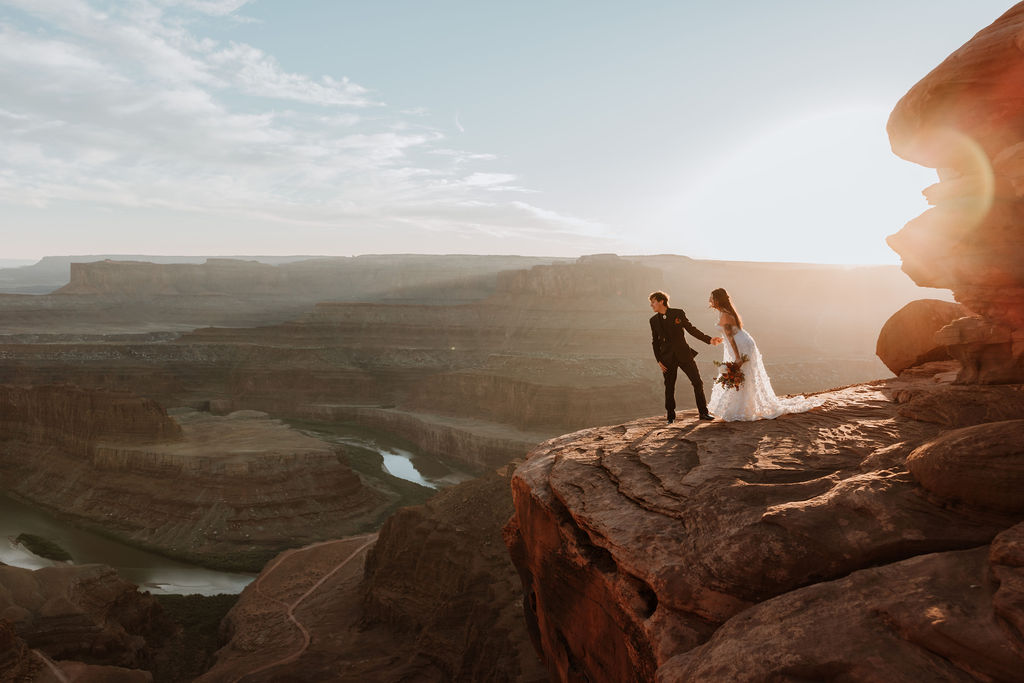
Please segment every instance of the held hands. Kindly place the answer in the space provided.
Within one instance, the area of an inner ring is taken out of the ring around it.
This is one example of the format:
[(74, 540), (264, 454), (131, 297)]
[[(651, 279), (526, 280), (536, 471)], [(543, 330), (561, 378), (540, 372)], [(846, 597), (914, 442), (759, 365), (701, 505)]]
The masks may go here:
[(711, 346), (716, 346), (724, 342), (723, 338), (719, 337), (713, 337), (710, 342)]
[(658, 364), (663, 374), (666, 373), (668, 368), (663, 363), (659, 361)]

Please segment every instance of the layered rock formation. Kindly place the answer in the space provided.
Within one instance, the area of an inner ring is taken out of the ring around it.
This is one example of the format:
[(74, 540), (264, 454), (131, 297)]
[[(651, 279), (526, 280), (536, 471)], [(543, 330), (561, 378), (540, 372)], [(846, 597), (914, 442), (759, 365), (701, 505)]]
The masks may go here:
[(228, 643), (219, 651), (216, 665), (199, 681), (277, 681), (289, 676), (297, 680), (369, 681), (377, 680), (537, 682), (545, 680), (544, 671), (533, 652), (522, 613), (515, 573), (501, 541), (501, 526), (512, 509), (507, 476), (492, 474), (448, 489), (423, 506), (404, 508), (388, 520), (375, 543), (373, 537), (348, 538), (291, 551), (274, 560), (245, 592), (224, 623)]
[(54, 511), (76, 523), (162, 553), (211, 566), (255, 570), (284, 548), (375, 527), (396, 501), (395, 494), (369, 486), (343, 462), (343, 458), (328, 444), (304, 435), (260, 413), (234, 413), (223, 418), (188, 410), (169, 416), (151, 400), (105, 392), (88, 392), (74, 387), (0, 388), (0, 423), (5, 429), (0, 458), (4, 489), (18, 497)]
[(561, 259), (512, 256), (436, 255), (366, 255), (354, 257), (314, 258), (279, 264), (228, 258), (210, 258), (201, 263), (152, 263), (147, 261), (107, 260), (70, 264), (70, 282), (54, 293), (61, 295), (93, 294), (135, 298), (162, 296), (229, 294), (251, 296), (299, 297), (308, 300), (398, 298), (424, 302), (440, 298), (474, 300), (482, 298), (494, 290), (496, 275), (502, 271), (550, 263)]
[(154, 401), (136, 396), (128, 392), (91, 392), (72, 385), (54, 385), (35, 387), (0, 385), (0, 427), (8, 440), (16, 436), (30, 441), (47, 440), (79, 456), (89, 456), (97, 441), (114, 440), (124, 443), (138, 443), (179, 440), (182, 435), (181, 427)]
[[(0, 291), (57, 291), (45, 296), (0, 295), (0, 334), (47, 334), (60, 333), (81, 335), (188, 330), (210, 325), (248, 326), (269, 325), (292, 319), (320, 301), (391, 301), (420, 305), (477, 301), (495, 292), (498, 272), (554, 262), (560, 259), (508, 256), (436, 255), (371, 255), (347, 258), (315, 258), (261, 257), (257, 260), (225, 259), (197, 259), (186, 257), (148, 257), (144, 260), (94, 260), (68, 264), (66, 259), (49, 259), (28, 269), (0, 270)], [(60, 285), (42, 285), (57, 278)]]
[(123, 580), (109, 567), (94, 565), (50, 567), (34, 571), (0, 565), (0, 681), (32, 681), (65, 680), (128, 682), (153, 680), (150, 671), (161, 648), (174, 632), (174, 625), (164, 615), (153, 597), (138, 593), (135, 586)]
[[(666, 288), (704, 329), (715, 319), (704, 312), (709, 283), (729, 286), (762, 347), (777, 391), (804, 391), (844, 385), (878, 376), (884, 369), (863, 343), (884, 315), (913, 296), (914, 286), (894, 268), (842, 268), (794, 264), (730, 264), (667, 256), (622, 258), (602, 255), (522, 269), (536, 261), (498, 257), (366, 257), (286, 264), (92, 264), (68, 291), (89, 286), (98, 293), (19, 298), (7, 308), (3, 323), (79, 331), (47, 335), (23, 333), (0, 340), (0, 382), (30, 384), (71, 381), (86, 388), (126, 389), (170, 407), (188, 405), (223, 412), (248, 408), (295, 418), (348, 413), (376, 423), (386, 419), (403, 425), (403, 435), (426, 450), (445, 447), (447, 456), (474, 466), (496, 467), (543, 439), (575, 429), (662, 411), (660, 375), (650, 355), (646, 297), (653, 288)], [(150, 331), (141, 336), (84, 334), (78, 328), (118, 330), (130, 319), (139, 330), (158, 330), (205, 323), (219, 314), (230, 327), (205, 328), (171, 339)], [(327, 290), (346, 297), (346, 302), (322, 303), (282, 324), (281, 312)], [(697, 359), (708, 376), (716, 351), (707, 347)], [(237, 290), (246, 282), (257, 293), (245, 299)], [(251, 327), (254, 318), (273, 324)], [(680, 391), (682, 406), (693, 399)], [(498, 274), (497, 267), (520, 267)], [(480, 276), (489, 282), (467, 285)]]
[(750, 682), (772, 680), (879, 680), (1020, 681), (1023, 661), (1021, 648), (1023, 632), (1018, 625), (1024, 612), (1020, 609), (1021, 543), (1024, 525), (1018, 525), (996, 537), (991, 547), (924, 555), (880, 567), (863, 569), (843, 578), (809, 586), (759, 604), (726, 623), (706, 644), (668, 661), (659, 672), (658, 681), (728, 680)]
[(947, 58), (899, 101), (889, 120), (888, 129), (893, 151), (906, 159), (938, 169), (940, 182), (924, 191), (933, 208), (912, 221), (887, 241), (903, 258), (903, 268), (919, 285), (949, 289), (976, 316), (958, 321), (943, 332), (942, 341), (963, 365), (960, 382), (1002, 383), (1024, 382), (1024, 149), (1021, 133), (1024, 115), (1019, 89), (1024, 67), (1020, 44), (1024, 29), (1024, 5), (1017, 5)]
[[(895, 677), (910, 680), (1014, 680), (1007, 673), (1024, 671), (1023, 634), (997, 626), (993, 610), (1012, 624), (1024, 617), (1024, 604), (999, 595), (1016, 595), (1016, 574), (993, 578), (989, 553), (1016, 557), (992, 539), (1022, 520), (1017, 508), (1024, 483), (1024, 421), (989, 423), (967, 433), (947, 432), (943, 424), (904, 418), (901, 407), (952, 388), (948, 366), (937, 364), (928, 373), (827, 393), (823, 410), (754, 423), (690, 422), (669, 426), (652, 419), (581, 431), (544, 443), (516, 470), (512, 483), (516, 511), (506, 530), (506, 540), (523, 582), (529, 622), (554, 680), (645, 681), (871, 678), (892, 665)], [(977, 468), (998, 464), (999, 470), (964, 476), (970, 462), (948, 474), (933, 474), (965, 438), (979, 451), (985, 443), (1005, 442), (999, 453), (977, 454)], [(957, 428), (974, 418), (997, 415), (999, 410), (959, 412)], [(997, 478), (1006, 482), (985, 499), (985, 483)]]

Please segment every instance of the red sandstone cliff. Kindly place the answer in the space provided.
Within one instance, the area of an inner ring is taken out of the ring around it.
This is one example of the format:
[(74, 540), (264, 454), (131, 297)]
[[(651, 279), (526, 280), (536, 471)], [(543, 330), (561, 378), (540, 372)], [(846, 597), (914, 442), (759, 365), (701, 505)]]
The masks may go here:
[(1024, 382), (1024, 197), (1024, 138), (1020, 132), (1024, 123), (1024, 109), (1021, 105), (1024, 59), (1019, 45), (1024, 34), (1024, 5), (1018, 4), (942, 62), (899, 101), (887, 125), (894, 152), (907, 159), (937, 169), (940, 181), (923, 192), (933, 208), (911, 221), (887, 241), (903, 258), (903, 268), (919, 285), (950, 289), (973, 315), (953, 323), (943, 331), (942, 341), (962, 363), (961, 382)]
[[(506, 540), (523, 582), (530, 624), (554, 681), (641, 681), (831, 679), (869, 680), (891, 669), (896, 680), (1015, 680), (1008, 673), (1024, 671), (1024, 633), (997, 625), (1024, 621), (1024, 603), (1019, 602), (1019, 533), (1009, 531), (1024, 516), (1024, 420), (985, 423), (963, 436), (958, 451), (977, 451), (978, 467), (942, 467), (949, 439), (986, 414), (969, 405), (947, 407), (947, 425), (901, 416), (903, 406), (917, 405), (949, 386), (949, 367), (942, 365), (896, 380), (829, 392), (824, 410), (753, 423), (686, 423), (666, 427), (661, 420), (649, 419), (567, 435), (541, 445), (516, 471), (512, 483), (516, 511), (506, 529)], [(995, 405), (1018, 405), (1023, 387), (1013, 385), (988, 397)], [(910, 454), (941, 464), (907, 468)], [(986, 496), (995, 477), (1007, 494)], [(990, 443), (1013, 443), (995, 453)]]

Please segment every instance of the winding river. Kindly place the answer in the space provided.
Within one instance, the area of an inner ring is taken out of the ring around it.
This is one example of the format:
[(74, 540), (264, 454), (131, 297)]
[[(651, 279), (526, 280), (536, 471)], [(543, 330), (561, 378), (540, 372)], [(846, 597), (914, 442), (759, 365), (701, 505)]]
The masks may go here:
[[(0, 562), (14, 566), (35, 569), (58, 564), (30, 552), (14, 540), (21, 533), (33, 534), (55, 542), (71, 555), (74, 562), (80, 564), (101, 563), (114, 567), (122, 577), (153, 593), (212, 595), (222, 593), (238, 593), (255, 578), (256, 574), (223, 572), (167, 558), (70, 525), (48, 513), (0, 494)], [(388, 436), (353, 427), (340, 432), (335, 431), (327, 440), (377, 452), (383, 459), (382, 468), (388, 474), (424, 486), (437, 489), (470, 478), (467, 474), (452, 470), (430, 458), (398, 446)]]

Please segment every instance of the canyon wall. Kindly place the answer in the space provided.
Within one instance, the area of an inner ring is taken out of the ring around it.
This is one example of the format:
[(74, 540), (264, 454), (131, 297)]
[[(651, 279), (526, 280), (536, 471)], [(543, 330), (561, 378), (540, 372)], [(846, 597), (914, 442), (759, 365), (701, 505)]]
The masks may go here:
[[(524, 620), (515, 573), (501, 540), (501, 526), (512, 509), (507, 474), (493, 473), (443, 491), (425, 505), (404, 508), (387, 520), (376, 539), (359, 537), (293, 550), (273, 561), (244, 593), (223, 624), (227, 644), (218, 652), (216, 665), (198, 681), (216, 682), (241, 677), (254, 683), (292, 676), (302, 680), (367, 681), (413, 680), (432, 681), (482, 681), (539, 683), (547, 678), (532, 649)], [(283, 613), (288, 609), (296, 621), (290, 622)]]
[(961, 383), (1003, 383), (1024, 381), (1024, 176), (1024, 108), (1021, 104), (1020, 86), (1024, 63), (1019, 44), (1024, 31), (1024, 6), (1018, 4), (931, 71), (900, 100), (889, 119), (888, 129), (893, 151), (906, 159), (938, 170), (939, 182), (923, 191), (932, 208), (889, 237), (889, 245), (903, 257), (903, 270), (922, 286), (949, 289), (972, 314), (952, 323), (941, 332), (942, 342), (961, 363)]
[(69, 283), (54, 293), (62, 295), (85, 294), (138, 298), (160, 296), (231, 294), (249, 297), (263, 295), (300, 297), (309, 300), (398, 298), (418, 301), (437, 300), (481, 299), (494, 290), (496, 274), (502, 271), (549, 263), (559, 259), (514, 256), (432, 255), (398, 255), (312, 258), (276, 264), (230, 258), (209, 258), (201, 263), (151, 263), (146, 261), (108, 260), (71, 263)]
[(354, 422), (401, 437), (415, 444), (422, 453), (463, 464), (475, 471), (491, 470), (521, 457), (537, 444), (549, 437), (550, 433), (521, 431), (502, 424), (467, 418), (452, 417), (420, 412), (409, 412), (390, 408), (326, 405), (308, 405), (301, 414), (301, 418), (317, 422)]
[[(111, 568), (100, 565), (56, 566), (32, 571), (0, 564), (0, 681), (85, 680), (131, 683), (153, 680), (150, 672), (173, 636), (175, 628), (152, 596), (137, 592), (136, 587), (120, 578)], [(49, 678), (53, 671), (63, 677)]]
[(395, 493), (362, 479), (345, 464), (343, 456), (326, 443), (301, 434), (261, 413), (234, 413), (223, 418), (193, 411), (179, 411), (171, 418), (150, 400), (69, 387), (5, 388), (0, 388), (0, 424), (11, 425), (0, 443), (0, 467), (5, 491), (77, 524), (160, 553), (214, 567), (255, 571), (280, 550), (299, 544), (375, 528), (399, 500)]
[(171, 441), (181, 438), (181, 428), (156, 402), (125, 392), (92, 392), (70, 385), (55, 385), (35, 387), (0, 385), (0, 427), (6, 440), (13, 437), (31, 440), (50, 440), (79, 455), (90, 455), (90, 449), (97, 441), (112, 439), (120, 442), (139, 443), (154, 441)]

